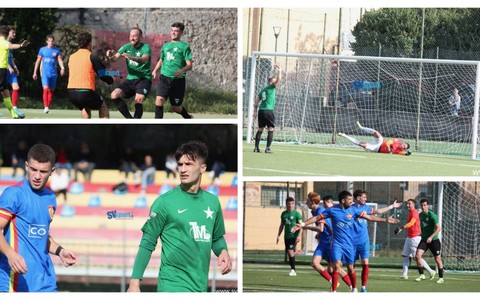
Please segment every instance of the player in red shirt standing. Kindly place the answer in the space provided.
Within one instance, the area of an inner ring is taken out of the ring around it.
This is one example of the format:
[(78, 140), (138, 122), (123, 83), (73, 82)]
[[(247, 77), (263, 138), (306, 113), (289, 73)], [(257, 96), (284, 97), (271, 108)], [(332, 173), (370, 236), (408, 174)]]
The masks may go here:
[(392, 139), (384, 140), (383, 136), (376, 130), (371, 128), (363, 127), (357, 120), (356, 124), (358, 128), (367, 133), (373, 134), (374, 138), (373, 142), (366, 142), (360, 141), (343, 133), (338, 133), (338, 135), (346, 138), (355, 144), (369, 151), (373, 152), (393, 154), (404, 155), (409, 155), (412, 153), (407, 149), (411, 148), (409, 144), (402, 141), (402, 139)]
[[(402, 226), (395, 229), (394, 233), (399, 234), (403, 229), (407, 228), (407, 237), (405, 241), (404, 246), (402, 253), (403, 260), (402, 262), (403, 268), (402, 279), (408, 279), (408, 269), (410, 262), (411, 258), (416, 258), (416, 251), (419, 244), (421, 240), (421, 224), (418, 210), (415, 207), (417, 202), (413, 199), (408, 199), (406, 203), (407, 210), (409, 211), (409, 217), (408, 215), (407, 223)], [(431, 279), (435, 276), (435, 272), (431, 269), (423, 258), (421, 258), (421, 264), (430, 274)]]

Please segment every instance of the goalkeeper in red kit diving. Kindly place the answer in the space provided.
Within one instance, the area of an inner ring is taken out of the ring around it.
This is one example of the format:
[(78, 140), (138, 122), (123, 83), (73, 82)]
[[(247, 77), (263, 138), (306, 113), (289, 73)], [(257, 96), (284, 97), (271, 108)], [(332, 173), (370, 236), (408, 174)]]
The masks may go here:
[(365, 132), (369, 134), (373, 134), (374, 138), (373, 141), (367, 143), (367, 142), (360, 141), (343, 133), (338, 133), (338, 135), (348, 139), (353, 143), (369, 151), (374, 152), (391, 154), (406, 155), (411, 155), (411, 151), (409, 151), (410, 145), (406, 143), (401, 139), (384, 139), (380, 133), (376, 130), (368, 127), (363, 127), (357, 120), (356, 124), (358, 128)]

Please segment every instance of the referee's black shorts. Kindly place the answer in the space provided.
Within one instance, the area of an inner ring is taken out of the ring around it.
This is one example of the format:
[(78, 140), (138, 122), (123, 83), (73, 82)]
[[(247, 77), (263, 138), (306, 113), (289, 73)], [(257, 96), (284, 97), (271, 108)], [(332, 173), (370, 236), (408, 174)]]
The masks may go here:
[(68, 94), (70, 102), (76, 106), (80, 110), (87, 108), (97, 110), (102, 106), (103, 100), (100, 95), (96, 92), (92, 90), (78, 89), (68, 89)]

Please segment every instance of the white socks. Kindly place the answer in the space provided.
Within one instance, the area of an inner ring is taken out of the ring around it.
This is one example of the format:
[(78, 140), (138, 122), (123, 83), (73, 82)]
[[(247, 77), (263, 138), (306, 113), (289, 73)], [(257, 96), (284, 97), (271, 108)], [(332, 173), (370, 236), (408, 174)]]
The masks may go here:
[(359, 142), (356, 138), (348, 136), (348, 135), (345, 134), (341, 135), (349, 140), (353, 143), (357, 145), (359, 145), (360, 141)]
[(404, 276), (408, 276), (408, 269), (410, 261), (409, 262), (409, 257), (403, 257), (402, 263), (403, 269), (403, 274)]
[(357, 124), (361, 130), (369, 134), (374, 134), (376, 131), (377, 130), (366, 127), (361, 126), (358, 122)]
[(426, 261), (422, 258), (422, 265), (424, 268), (425, 269), (426, 269), (431, 275), (433, 271), (429, 266)]

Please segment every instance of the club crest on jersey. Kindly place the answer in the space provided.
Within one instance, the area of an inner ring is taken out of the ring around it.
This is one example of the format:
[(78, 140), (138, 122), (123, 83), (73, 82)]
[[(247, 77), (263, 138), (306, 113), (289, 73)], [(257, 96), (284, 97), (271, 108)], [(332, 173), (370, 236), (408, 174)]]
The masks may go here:
[(347, 214), (347, 217), (349, 220), (352, 219), (352, 214), (348, 213), (350, 214)]
[(156, 218), (157, 214), (155, 212), (151, 212), (146, 222), (149, 222)]
[(189, 222), (191, 228), (189, 232), (192, 237), (193, 237), (195, 241), (200, 242), (211, 242), (211, 235), (207, 230), (205, 225), (198, 225), (197, 222)]
[(55, 208), (52, 206), (48, 206), (49, 216), (50, 214), (50, 219), (53, 219), (55, 212)]

